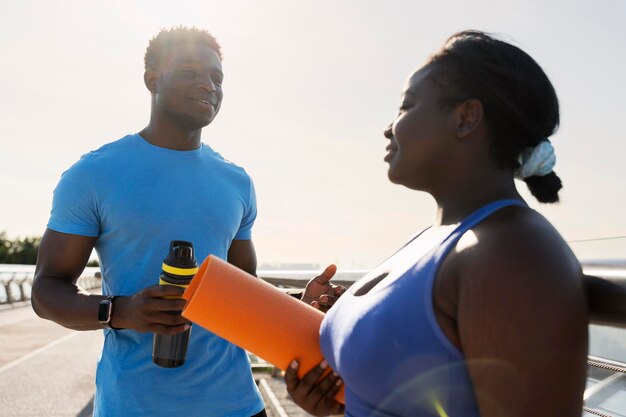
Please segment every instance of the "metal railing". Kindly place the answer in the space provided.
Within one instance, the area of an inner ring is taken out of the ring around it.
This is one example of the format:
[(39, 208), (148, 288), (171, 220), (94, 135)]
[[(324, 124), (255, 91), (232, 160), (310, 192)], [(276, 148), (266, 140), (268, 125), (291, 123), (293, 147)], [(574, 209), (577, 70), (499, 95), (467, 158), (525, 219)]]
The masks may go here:
[[(5, 305), (20, 304), (23, 302), (30, 300), (32, 286), (35, 270), (34, 266), (17, 265), (13, 268), (9, 265), (4, 265), (0, 271), (0, 306)], [(82, 275), (78, 278), (77, 285), (87, 290), (92, 290), (101, 287), (101, 275), (98, 268), (86, 268)]]
[[(582, 410), (587, 413), (595, 416), (606, 417), (611, 417), (616, 416), (610, 412), (612, 411), (620, 413), (616, 415), (622, 415), (626, 410), (622, 409), (616, 410), (605, 405), (613, 396), (618, 395), (626, 388), (626, 363), (606, 359), (594, 356), (588, 356), (588, 386), (584, 393), (584, 399), (585, 405)], [(596, 380), (598, 374), (602, 375)], [(604, 407), (610, 408), (608, 410)]]
[(28, 274), (15, 272), (11, 273), (0, 274), (0, 302), (4, 304), (30, 300), (30, 290), (32, 282), (32, 278)]
[[(593, 356), (588, 357), (588, 385), (584, 395), (585, 404), (583, 411), (588, 415), (611, 417), (615, 415), (622, 415), (626, 410), (619, 410), (619, 414), (612, 414), (603, 405), (611, 395), (626, 389), (626, 363)], [(0, 272), (0, 306), (14, 304), (19, 305), (30, 299), (31, 290), (34, 274), (34, 266), (21, 266), (11, 269), (9, 265), (4, 265)], [(272, 285), (286, 290), (301, 291), (308, 280), (316, 275), (318, 271), (269, 271), (259, 271), (259, 277)], [(590, 265), (585, 268), (585, 272), (616, 281), (626, 280), (626, 268), (605, 268), (594, 265)], [(80, 287), (89, 290), (101, 287), (101, 276), (98, 268), (86, 268), (77, 283)], [(340, 271), (332, 281), (337, 284), (349, 287), (357, 280), (364, 275), (367, 271)], [(261, 360), (252, 367), (258, 371), (276, 374), (275, 368)]]

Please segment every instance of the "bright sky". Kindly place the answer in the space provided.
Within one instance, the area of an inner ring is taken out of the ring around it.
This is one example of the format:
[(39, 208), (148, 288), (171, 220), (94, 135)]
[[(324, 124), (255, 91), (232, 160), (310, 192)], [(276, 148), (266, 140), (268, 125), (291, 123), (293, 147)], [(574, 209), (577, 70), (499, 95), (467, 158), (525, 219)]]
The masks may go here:
[[(626, 2), (622, 0), (584, 1), (496, 0), (450, 1), (328, 0), (116, 1), (4, 1), (0, 18), (0, 92), (0, 229), (13, 237), (42, 234), (48, 221), (52, 191), (62, 172), (84, 153), (146, 126), (149, 115), (149, 95), (143, 84), (143, 55), (148, 41), (160, 28), (181, 24), (206, 28), (214, 33), (224, 48), (224, 102), (215, 122), (204, 130), (203, 140), (227, 158), (246, 168), (255, 181), (260, 211), (253, 236), (260, 262), (337, 262), (341, 268), (372, 267), (402, 245), (410, 235), (432, 223), (435, 205), (429, 196), (388, 183), (384, 158), (386, 142), (381, 132), (397, 111), (401, 87), (406, 76), (456, 31), (472, 28), (504, 34), (536, 59), (551, 78), (561, 99), (562, 127), (552, 139), (558, 154), (556, 170), (563, 180), (562, 203), (549, 208), (528, 197), (530, 204), (550, 219), (568, 241), (626, 234), (626, 162), (626, 138), (623, 128), (626, 92)], [(626, 258), (626, 239), (572, 245), (579, 257)]]

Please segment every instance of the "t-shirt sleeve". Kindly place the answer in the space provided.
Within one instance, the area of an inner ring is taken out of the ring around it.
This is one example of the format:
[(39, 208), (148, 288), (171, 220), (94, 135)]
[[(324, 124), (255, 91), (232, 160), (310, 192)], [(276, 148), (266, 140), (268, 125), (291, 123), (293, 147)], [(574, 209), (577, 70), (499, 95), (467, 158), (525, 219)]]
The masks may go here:
[(257, 209), (256, 194), (253, 182), (248, 176), (249, 180), (249, 196), (242, 219), (240, 227), (234, 238), (236, 240), (250, 240), (252, 236), (252, 228), (257, 215)]
[(62, 174), (61, 178), (54, 191), (50, 218), (47, 227), (52, 230), (64, 233), (95, 237), (99, 236), (100, 224), (95, 195), (89, 174), (80, 161)]

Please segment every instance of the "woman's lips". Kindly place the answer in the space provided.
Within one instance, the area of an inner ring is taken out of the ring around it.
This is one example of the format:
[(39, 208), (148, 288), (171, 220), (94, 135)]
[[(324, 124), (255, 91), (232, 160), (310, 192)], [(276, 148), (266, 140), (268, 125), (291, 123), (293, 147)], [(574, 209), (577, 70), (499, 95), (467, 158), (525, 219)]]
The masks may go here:
[(388, 152), (384, 158), (385, 163), (386, 162), (389, 162), (393, 157), (395, 154), (397, 150), (397, 148), (389, 146), (386, 149)]

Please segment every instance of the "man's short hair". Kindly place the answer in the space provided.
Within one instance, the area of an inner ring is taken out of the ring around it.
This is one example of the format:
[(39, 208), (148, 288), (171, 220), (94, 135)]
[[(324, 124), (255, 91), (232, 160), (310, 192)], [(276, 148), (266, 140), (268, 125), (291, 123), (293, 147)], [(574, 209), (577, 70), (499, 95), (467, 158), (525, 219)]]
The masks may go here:
[(221, 60), (223, 58), (220, 46), (215, 37), (208, 31), (194, 27), (179, 26), (166, 29), (161, 29), (159, 33), (150, 40), (144, 58), (144, 64), (145, 70), (153, 70), (157, 69), (165, 57), (183, 43), (191, 43), (205, 45), (215, 50)]

